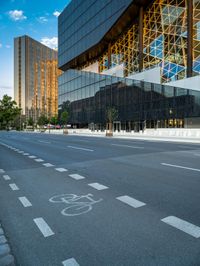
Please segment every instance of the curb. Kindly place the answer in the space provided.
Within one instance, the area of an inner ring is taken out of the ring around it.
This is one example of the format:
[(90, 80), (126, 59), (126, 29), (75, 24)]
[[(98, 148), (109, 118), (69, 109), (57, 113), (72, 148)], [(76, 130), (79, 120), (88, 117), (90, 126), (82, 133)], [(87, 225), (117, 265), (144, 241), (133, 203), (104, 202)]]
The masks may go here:
[(2, 228), (1, 223), (0, 226), (0, 266), (16, 266), (14, 256), (11, 254), (11, 250), (7, 240), (5, 236), (4, 231)]

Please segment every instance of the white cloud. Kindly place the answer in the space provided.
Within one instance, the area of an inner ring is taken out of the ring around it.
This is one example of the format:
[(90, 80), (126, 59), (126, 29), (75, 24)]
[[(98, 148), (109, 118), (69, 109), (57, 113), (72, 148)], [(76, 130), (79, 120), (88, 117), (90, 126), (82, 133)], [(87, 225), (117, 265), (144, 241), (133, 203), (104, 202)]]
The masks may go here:
[(57, 17), (59, 16), (61, 12), (58, 11), (54, 11), (53, 15)]
[(8, 49), (12, 47), (10, 45), (6, 45), (7, 50)]
[(58, 45), (58, 38), (57, 37), (47, 38), (49, 37), (45, 37), (41, 39), (41, 43), (53, 49), (56, 49)]
[(2, 48), (2, 44), (0, 42), (0, 48)]
[(24, 14), (22, 13), (25, 13), (21, 10), (11, 10), (10, 12), (9, 10), (9, 15), (12, 20), (17, 21), (21, 21), (27, 19), (26, 15), (25, 17)]
[(37, 22), (44, 23), (48, 22), (48, 19), (46, 17), (42, 16), (36, 19), (39, 21)]

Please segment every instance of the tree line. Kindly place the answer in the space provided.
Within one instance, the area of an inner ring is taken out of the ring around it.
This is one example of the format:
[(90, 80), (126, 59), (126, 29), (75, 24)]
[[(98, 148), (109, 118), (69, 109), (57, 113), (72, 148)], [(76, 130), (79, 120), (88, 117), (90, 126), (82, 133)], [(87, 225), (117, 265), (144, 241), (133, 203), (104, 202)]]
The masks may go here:
[(16, 102), (11, 97), (7, 95), (4, 95), (2, 99), (1, 101), (0, 99), (0, 129), (3, 130), (9, 130), (10, 128), (14, 128), (18, 130), (20, 130), (24, 128), (22, 127), (30, 126), (35, 127), (33, 126), (37, 125), (41, 127), (47, 124), (57, 125), (58, 124), (63, 125), (67, 125), (69, 114), (68, 110), (64, 109), (60, 109), (62, 110), (58, 113), (58, 116), (54, 116), (50, 118), (46, 118), (48, 117), (44, 115), (46, 114), (41, 114), (37, 121), (35, 122), (31, 116), (26, 122), (26, 120), (25, 116), (21, 115), (21, 113), (22, 109), (18, 107)]

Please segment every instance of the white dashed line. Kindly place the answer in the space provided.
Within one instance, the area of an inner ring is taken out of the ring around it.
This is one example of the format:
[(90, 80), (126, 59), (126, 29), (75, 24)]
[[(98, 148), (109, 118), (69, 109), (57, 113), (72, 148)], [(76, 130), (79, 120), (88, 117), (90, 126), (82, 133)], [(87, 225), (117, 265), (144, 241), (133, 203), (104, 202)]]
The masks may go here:
[(108, 189), (108, 187), (98, 183), (91, 183), (87, 185), (90, 186), (94, 188), (94, 189), (101, 190)]
[(178, 229), (196, 238), (199, 238), (200, 236), (200, 227), (199, 227), (181, 219), (174, 216), (171, 216), (161, 219), (161, 221)]
[(44, 160), (39, 158), (34, 160), (37, 162), (43, 162)]
[(0, 169), (0, 173), (4, 173), (6, 172), (2, 169)]
[(77, 180), (85, 179), (85, 177), (78, 174), (70, 174), (69, 176), (74, 179)]
[(136, 146), (125, 145), (117, 144), (110, 144), (113, 146), (123, 147), (137, 149), (144, 149), (144, 147)]
[(36, 156), (27, 156), (32, 159), (36, 158)]
[(69, 171), (67, 169), (63, 168), (55, 168), (55, 170), (60, 172), (64, 172)]
[(50, 167), (55, 166), (53, 164), (49, 163), (44, 163), (43, 165), (46, 167)]
[(18, 151), (18, 153), (24, 153), (24, 151)]
[(54, 233), (49, 226), (44, 220), (44, 219), (40, 217), (41, 218), (37, 218), (33, 219), (33, 220), (43, 235), (44, 237), (48, 237), (52, 235), (54, 235)]
[(3, 178), (6, 180), (11, 180), (11, 179), (9, 175), (3, 175)]
[(181, 166), (180, 165), (176, 165), (164, 163), (161, 163), (161, 165), (166, 166), (177, 168), (186, 169), (187, 170), (196, 171), (200, 172), (200, 169), (193, 168)]
[(74, 258), (69, 258), (71, 259), (68, 259), (62, 262), (63, 265), (66, 266), (80, 266)]
[(199, 153), (197, 153), (193, 155), (197, 156), (200, 156), (200, 154)]
[(28, 207), (32, 206), (31, 202), (25, 197), (20, 197), (18, 198), (24, 207)]
[(30, 154), (28, 153), (23, 153), (23, 155), (28, 156)]
[(38, 140), (38, 142), (43, 143), (50, 144), (51, 142), (46, 141)]
[(68, 146), (66, 147), (71, 148), (85, 151), (93, 152), (95, 150), (84, 148), (73, 146)]
[(9, 184), (10, 188), (13, 190), (19, 190), (19, 189), (15, 183), (11, 183), (13, 184)]
[(125, 195), (126, 196), (121, 196), (116, 198), (116, 199), (121, 201), (121, 202), (125, 203), (134, 208), (138, 208), (143, 206), (146, 205), (146, 204), (133, 198), (129, 196)]

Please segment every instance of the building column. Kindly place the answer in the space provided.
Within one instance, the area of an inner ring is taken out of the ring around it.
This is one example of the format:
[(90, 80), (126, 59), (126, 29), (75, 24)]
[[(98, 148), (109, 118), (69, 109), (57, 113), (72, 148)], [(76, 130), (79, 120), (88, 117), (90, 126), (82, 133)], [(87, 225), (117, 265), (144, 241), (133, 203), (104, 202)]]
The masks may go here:
[(143, 21), (144, 13), (142, 5), (139, 10), (139, 72), (142, 72), (143, 70)]
[(193, 59), (193, 0), (187, 0), (187, 77), (192, 77)]
[(111, 67), (111, 43), (109, 43), (108, 46), (108, 69), (112, 68)]

